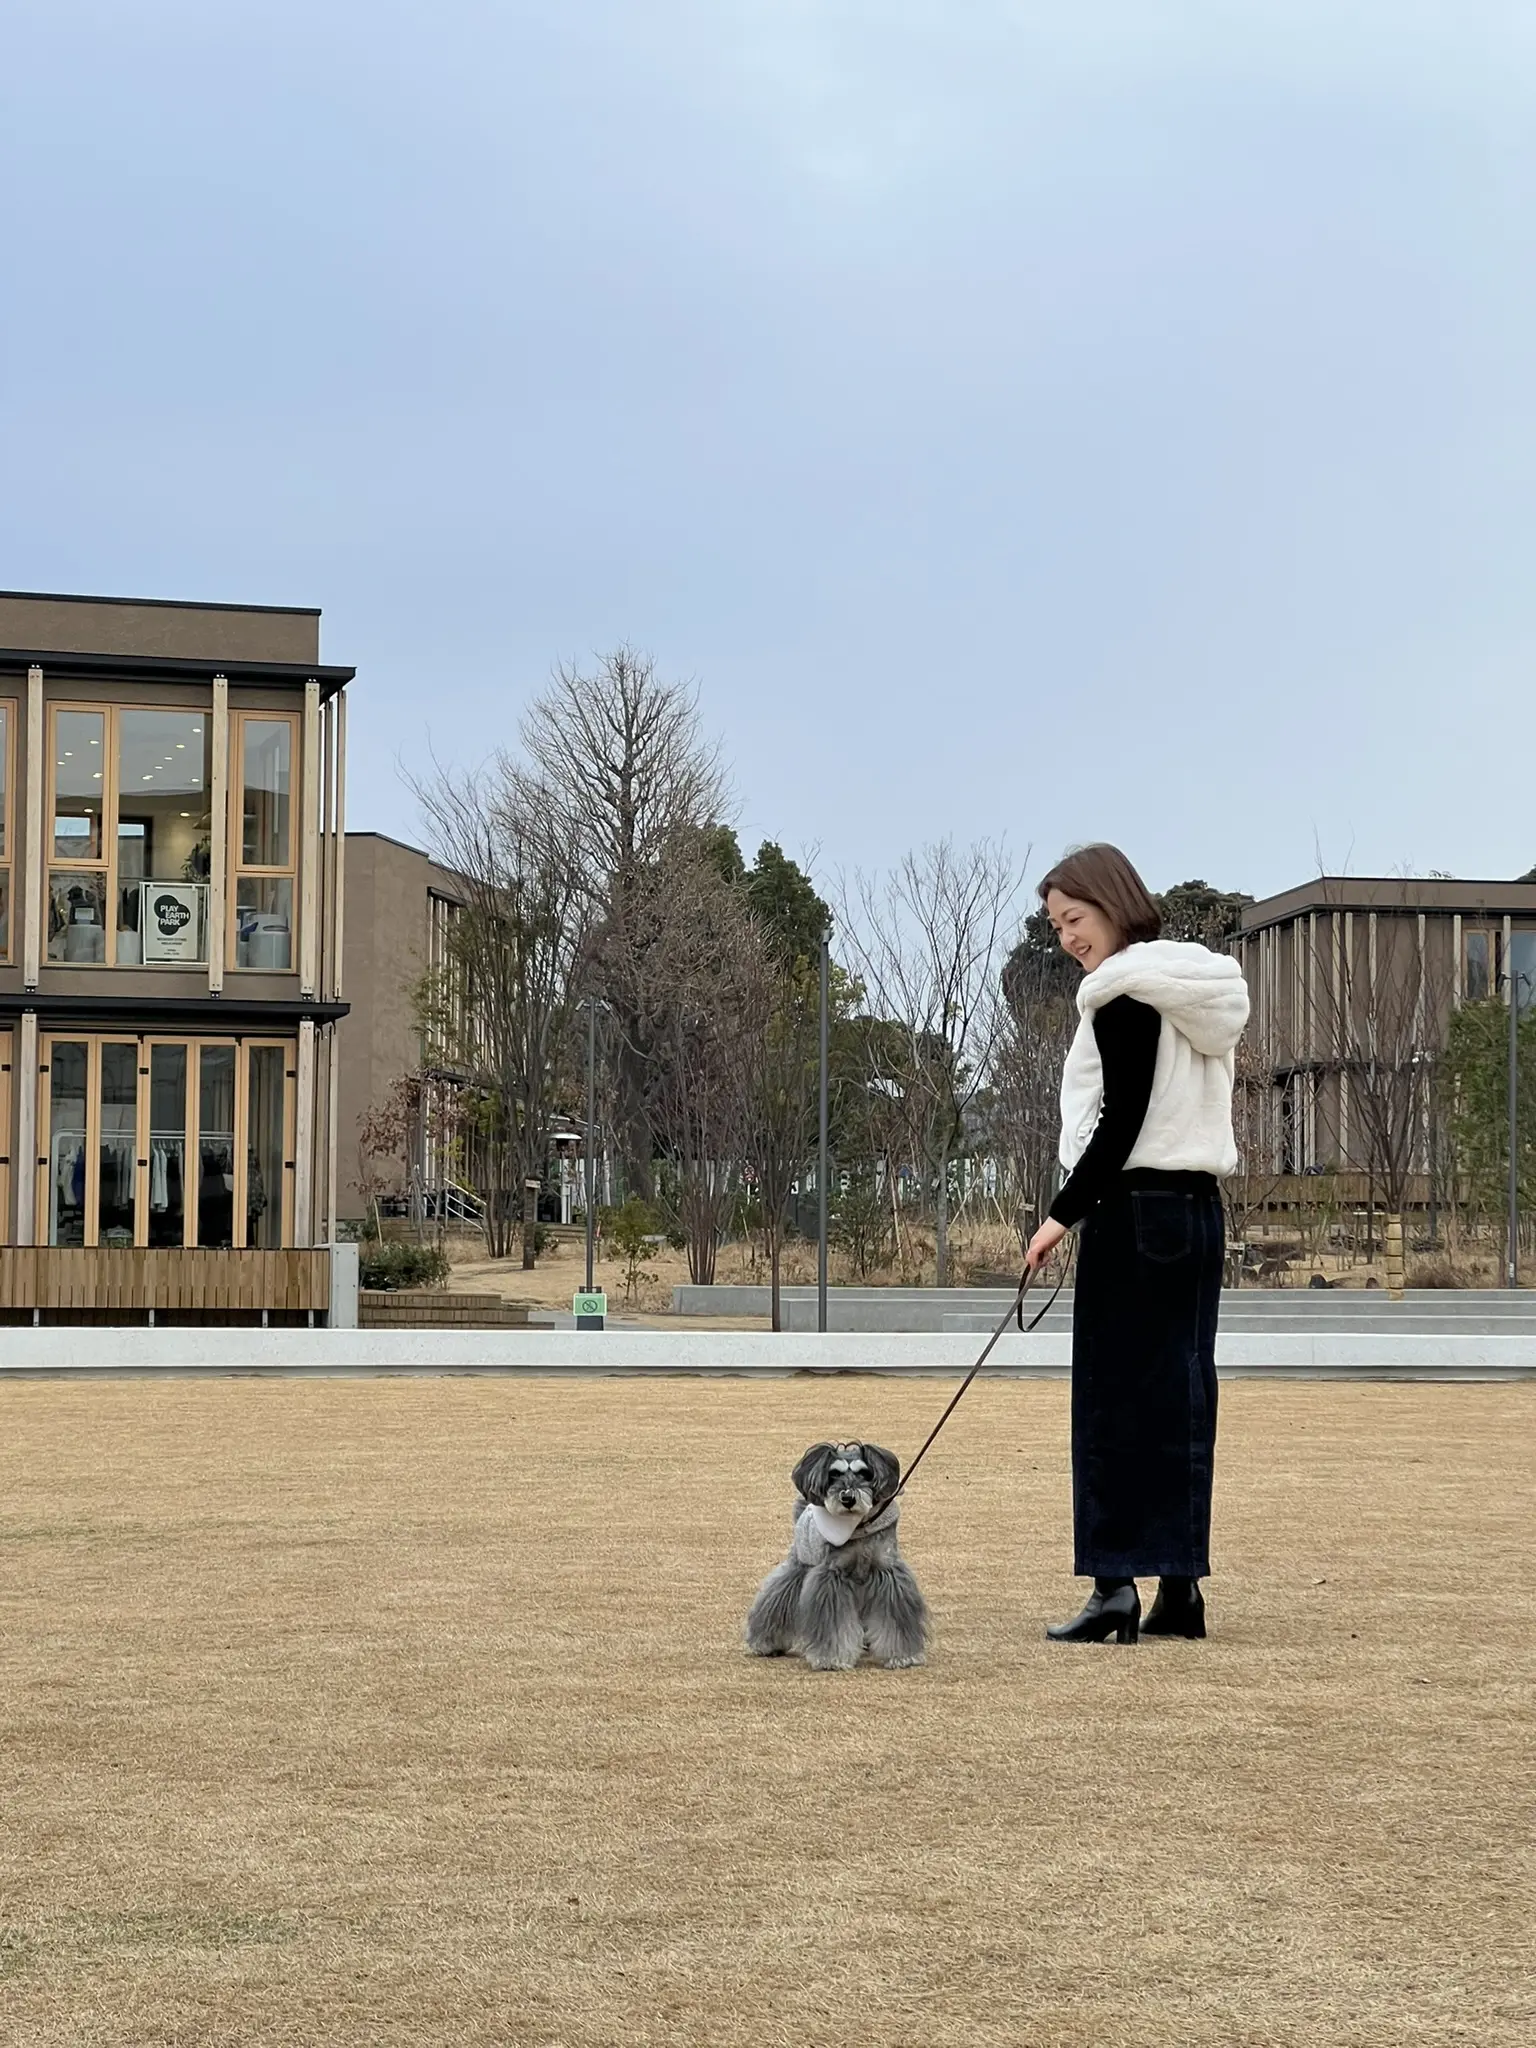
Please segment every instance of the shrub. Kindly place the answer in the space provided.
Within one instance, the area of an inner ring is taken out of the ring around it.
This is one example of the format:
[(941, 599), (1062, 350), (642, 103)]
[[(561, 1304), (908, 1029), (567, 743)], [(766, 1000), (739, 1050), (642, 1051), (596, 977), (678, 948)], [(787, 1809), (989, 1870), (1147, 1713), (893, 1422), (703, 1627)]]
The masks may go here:
[(447, 1255), (439, 1246), (400, 1241), (366, 1243), (360, 1247), (359, 1282), (364, 1289), (389, 1291), (442, 1286), (449, 1276), (450, 1265)]
[(630, 1196), (621, 1207), (604, 1211), (604, 1234), (625, 1262), (626, 1299), (633, 1303), (642, 1264), (650, 1262), (656, 1255), (657, 1218), (651, 1208), (637, 1196)]
[(1477, 1287), (1480, 1277), (1471, 1270), (1457, 1265), (1447, 1256), (1438, 1259), (1421, 1261), (1410, 1269), (1405, 1283), (1412, 1289), (1460, 1289)]

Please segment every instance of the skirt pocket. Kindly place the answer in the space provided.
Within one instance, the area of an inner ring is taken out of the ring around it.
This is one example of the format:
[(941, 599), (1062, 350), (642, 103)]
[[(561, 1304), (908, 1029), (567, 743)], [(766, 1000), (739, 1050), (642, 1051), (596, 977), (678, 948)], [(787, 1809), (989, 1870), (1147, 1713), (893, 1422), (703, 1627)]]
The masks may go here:
[(1194, 1197), (1187, 1192), (1170, 1190), (1134, 1189), (1131, 1196), (1136, 1249), (1139, 1256), (1159, 1265), (1175, 1264), (1192, 1256), (1194, 1240)]

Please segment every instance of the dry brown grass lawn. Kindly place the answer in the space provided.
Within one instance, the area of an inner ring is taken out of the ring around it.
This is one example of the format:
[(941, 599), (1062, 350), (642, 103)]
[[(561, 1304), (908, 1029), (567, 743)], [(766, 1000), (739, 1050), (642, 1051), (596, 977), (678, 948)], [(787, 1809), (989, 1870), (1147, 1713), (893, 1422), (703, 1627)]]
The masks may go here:
[(470, 2043), (530, 2048), (782, 2048), (805, 2042), (920, 2048), (1524, 2048), (1533, 2037), (1533, 1388), (1230, 1383), (1226, 1388), (1213, 1639), (1119, 1650), (1046, 1645), (1040, 1623), (1070, 1606), (1063, 1385), (980, 1382), (917, 1484), (904, 1528), (938, 1620), (936, 1656), (926, 1671), (823, 1676), (738, 1654), (740, 1616), (784, 1536), (789, 1462), (816, 1434), (867, 1433), (910, 1452), (946, 1389), (886, 1381), (8, 1383), (0, 1391), (0, 1712), (0, 2038), (8, 2048), (359, 2048)]

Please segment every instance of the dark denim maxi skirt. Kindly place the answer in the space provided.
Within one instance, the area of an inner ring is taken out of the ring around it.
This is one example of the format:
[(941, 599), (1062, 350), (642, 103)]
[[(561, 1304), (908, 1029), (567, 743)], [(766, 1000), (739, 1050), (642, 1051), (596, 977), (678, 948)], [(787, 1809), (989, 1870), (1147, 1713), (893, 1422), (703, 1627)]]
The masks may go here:
[(1214, 1350), (1224, 1261), (1224, 1220), (1217, 1181), (1210, 1175), (1136, 1170), (1121, 1175), (1122, 1185), (1091, 1212), (1081, 1228), (1074, 1299), (1071, 1409), (1076, 1573), (1093, 1577), (1206, 1576), (1209, 1572), (1209, 1538), (1217, 1400)]

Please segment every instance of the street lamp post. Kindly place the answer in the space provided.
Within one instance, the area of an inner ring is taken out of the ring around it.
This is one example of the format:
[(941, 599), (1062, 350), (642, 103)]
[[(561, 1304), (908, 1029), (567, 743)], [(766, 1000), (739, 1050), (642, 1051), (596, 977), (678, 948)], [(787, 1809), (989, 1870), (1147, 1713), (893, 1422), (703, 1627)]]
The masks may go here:
[(588, 1294), (594, 1292), (595, 1218), (595, 1096), (596, 998), (592, 995), (587, 1002), (589, 1021), (587, 1057), (585, 1272), (585, 1287)]
[(1509, 1156), (1507, 1243), (1506, 1254), (1506, 1284), (1511, 1289), (1518, 1287), (1519, 1165), (1518, 1142), (1518, 1058), (1519, 1046), (1520, 982), (1527, 978), (1514, 970), (1512, 941), (1508, 966), (1508, 1072), (1507, 1076)]
[(829, 1046), (829, 940), (825, 932), (821, 944), (819, 970), (819, 1070), (817, 1186), (818, 1190), (818, 1221), (817, 1332), (826, 1333), (828, 1320), (828, 1232), (829, 1106), (828, 1064)]

